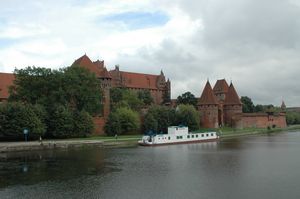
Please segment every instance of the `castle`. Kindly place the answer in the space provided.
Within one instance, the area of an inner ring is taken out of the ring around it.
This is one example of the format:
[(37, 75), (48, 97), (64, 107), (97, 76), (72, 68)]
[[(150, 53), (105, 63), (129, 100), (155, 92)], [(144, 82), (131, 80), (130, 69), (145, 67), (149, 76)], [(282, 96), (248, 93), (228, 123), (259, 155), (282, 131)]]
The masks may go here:
[[(200, 114), (200, 126), (206, 128), (217, 128), (221, 126), (227, 126), (237, 128), (243, 128), (252, 127), (256, 128), (277, 127), (286, 127), (285, 107), (282, 107), (282, 112), (277, 114), (273, 113), (242, 113), (242, 104), (238, 95), (232, 83), (229, 86), (225, 79), (217, 81), (213, 88), (211, 86), (208, 80), (198, 101), (197, 108)], [(83, 56), (74, 61), (72, 65), (82, 67), (94, 73), (99, 81), (103, 92), (103, 115), (94, 118), (94, 122), (96, 127), (96, 133), (100, 134), (104, 133), (103, 130), (106, 120), (110, 112), (110, 88), (125, 88), (134, 91), (149, 90), (154, 101), (154, 104), (162, 104), (165, 100), (170, 101), (171, 84), (170, 80), (167, 81), (162, 70), (159, 75), (137, 73), (122, 71), (121, 72), (119, 66), (115, 66), (115, 69), (108, 71), (104, 64), (104, 61), (91, 61), (87, 55), (83, 55)], [(13, 84), (14, 78), (15, 80), (14, 74), (4, 73), (0, 73), (0, 102), (7, 100), (9, 96), (8, 87)]]
[(270, 113), (242, 113), (242, 104), (238, 95), (231, 81), (229, 87), (225, 79), (217, 80), (217, 81), (214, 87), (212, 88), (208, 80), (199, 99), (198, 98), (198, 103), (197, 108), (200, 113), (200, 121), (201, 127), (208, 128), (217, 128), (222, 126), (226, 126), (236, 128), (257, 128), (278, 127), (283, 128), (287, 126), (286, 122), (285, 107), (284, 101), (282, 104), (282, 112), (278, 113), (268, 112)]

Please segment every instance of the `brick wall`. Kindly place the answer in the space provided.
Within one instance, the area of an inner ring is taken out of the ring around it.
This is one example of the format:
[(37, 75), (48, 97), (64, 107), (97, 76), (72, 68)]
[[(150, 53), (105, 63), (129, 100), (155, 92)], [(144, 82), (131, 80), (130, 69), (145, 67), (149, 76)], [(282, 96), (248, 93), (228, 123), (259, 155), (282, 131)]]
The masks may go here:
[(94, 135), (105, 135), (104, 129), (105, 123), (106, 121), (104, 117), (94, 117), (93, 120), (95, 128), (93, 134)]
[(284, 113), (282, 113), (275, 115), (260, 113), (254, 113), (252, 114), (243, 114), (242, 119), (242, 124), (244, 128), (267, 128), (268, 126), (273, 127), (271, 126), (276, 125), (276, 127), (284, 128), (287, 126), (286, 121), (286, 117)]

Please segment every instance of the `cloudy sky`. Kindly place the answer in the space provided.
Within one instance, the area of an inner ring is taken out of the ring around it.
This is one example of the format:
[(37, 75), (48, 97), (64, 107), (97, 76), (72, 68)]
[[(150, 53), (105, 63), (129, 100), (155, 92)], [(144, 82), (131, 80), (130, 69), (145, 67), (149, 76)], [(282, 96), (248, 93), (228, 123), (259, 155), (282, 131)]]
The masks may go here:
[(103, 59), (108, 69), (113, 69), (115, 65), (119, 64), (121, 70), (128, 71), (159, 74), (161, 68), (172, 83), (172, 99), (187, 91), (199, 96), (208, 78), (213, 86), (217, 79), (225, 78), (228, 82), (232, 80), (240, 96), (250, 96), (255, 104), (271, 104), (280, 105), (283, 98), (288, 106), (300, 106), (300, 0), (139, 0), (62, 0), (58, 1), (48, 0), (0, 0), (0, 72), (12, 72), (15, 67), (22, 68), (30, 65), (57, 68), (70, 65), (76, 59), (86, 53), (92, 60)]

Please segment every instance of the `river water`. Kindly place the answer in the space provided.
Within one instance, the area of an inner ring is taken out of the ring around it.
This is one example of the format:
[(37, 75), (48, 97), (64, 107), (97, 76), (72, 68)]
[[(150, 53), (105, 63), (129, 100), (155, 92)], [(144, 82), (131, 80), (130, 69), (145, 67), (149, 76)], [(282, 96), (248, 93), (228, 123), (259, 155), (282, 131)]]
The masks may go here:
[(106, 198), (115, 199), (119, 198), (140, 199), (166, 198), (170, 199), (211, 198), (246, 199), (260, 198), (265, 199), (300, 198), (300, 132), (286, 132), (280, 133), (223, 140), (218, 142), (152, 147), (142, 147), (111, 149), (93, 148), (36, 152), (0, 154), (0, 198)]

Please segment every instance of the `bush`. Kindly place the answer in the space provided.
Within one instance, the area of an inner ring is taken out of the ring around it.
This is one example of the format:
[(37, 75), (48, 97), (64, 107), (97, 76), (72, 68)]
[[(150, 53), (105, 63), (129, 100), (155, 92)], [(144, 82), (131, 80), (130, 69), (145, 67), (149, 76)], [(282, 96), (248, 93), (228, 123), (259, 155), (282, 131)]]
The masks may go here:
[(67, 108), (63, 106), (56, 106), (49, 115), (48, 122), (47, 121), (48, 125), (47, 137), (56, 138), (65, 138), (72, 137), (76, 134), (73, 133), (74, 125), (73, 126), (74, 122), (72, 112)]
[(92, 118), (89, 113), (85, 111), (81, 111), (81, 112), (76, 111), (73, 117), (74, 121), (73, 136), (80, 137), (85, 137), (90, 134), (91, 134), (94, 128), (94, 126)]
[(36, 139), (44, 135), (46, 130), (45, 125), (40, 118), (45, 113), (41, 107), (18, 103), (6, 103), (0, 105), (0, 139), (5, 140), (23, 140), (24, 136), (23, 131), (25, 128), (29, 130), (29, 139)]
[(176, 125), (176, 121), (175, 110), (164, 106), (153, 106), (151, 107), (150, 107), (146, 115), (145, 114), (144, 126), (145, 132), (151, 131), (151, 130), (157, 133), (160, 132), (167, 132), (167, 128), (172, 125)]
[(178, 106), (176, 112), (176, 117), (177, 123), (186, 126), (188, 126), (191, 131), (199, 129), (199, 126), (200, 118), (199, 114), (194, 107), (195, 106), (182, 104)]
[(105, 131), (107, 135), (110, 135), (131, 133), (139, 129), (140, 128), (140, 124), (139, 117), (138, 113), (128, 108), (124, 107), (123, 108), (119, 108), (112, 112), (110, 114), (106, 123), (105, 127)]

